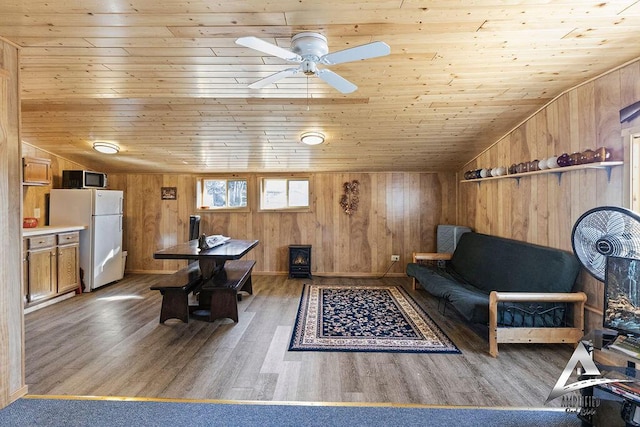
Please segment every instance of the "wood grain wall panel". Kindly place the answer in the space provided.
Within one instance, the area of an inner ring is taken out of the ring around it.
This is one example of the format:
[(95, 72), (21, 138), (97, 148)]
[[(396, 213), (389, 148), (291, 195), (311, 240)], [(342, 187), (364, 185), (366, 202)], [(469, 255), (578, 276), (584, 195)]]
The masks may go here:
[[(621, 77), (619, 73), (605, 75), (594, 82), (594, 123), (596, 130), (593, 140), (588, 142), (595, 143), (596, 141), (601, 145), (608, 146), (619, 147), (618, 142), (620, 139), (620, 122), (619, 110), (624, 107), (621, 101)], [(624, 152), (614, 152), (614, 156), (621, 158)]]
[(621, 87), (620, 94), (620, 105), (627, 106), (637, 102), (640, 98), (640, 60), (620, 70), (620, 83)]
[[(357, 180), (360, 184), (358, 211), (351, 215), (344, 215), (343, 218), (348, 218), (350, 234), (347, 258), (352, 262), (347, 271), (354, 272), (359, 272), (364, 271), (368, 272), (379, 271), (372, 265), (372, 247), (375, 247), (375, 231), (372, 226), (376, 223), (371, 221), (372, 209), (371, 198), (372, 200), (371, 177), (369, 174), (355, 174), (347, 178), (347, 181)], [(398, 233), (397, 239), (393, 239), (394, 246), (393, 250), (400, 249), (402, 242), (404, 224), (402, 220), (404, 218), (399, 218), (397, 224), (400, 229)]]
[[(312, 270), (314, 274), (334, 275), (375, 276), (384, 273), (391, 264), (390, 254), (399, 254), (402, 260), (393, 266), (388, 274), (402, 275), (413, 251), (434, 250), (436, 225), (454, 220), (456, 179), (454, 174), (416, 173), (327, 173), (311, 175), (312, 203), (311, 212), (260, 212), (253, 208), (250, 212), (229, 213), (201, 212), (201, 230), (207, 234), (222, 234), (241, 239), (259, 239), (261, 244), (246, 256), (257, 261), (256, 272), (280, 274), (288, 272), (288, 246), (292, 244), (312, 244)], [(125, 238), (124, 249), (128, 251), (127, 271), (173, 271), (183, 265), (183, 261), (153, 260), (153, 251), (187, 239), (188, 216), (195, 213), (195, 175), (131, 174), (110, 174), (111, 188), (125, 190)], [(352, 216), (344, 214), (339, 204), (344, 182), (360, 181), (359, 207)], [(160, 200), (161, 186), (176, 186), (177, 201)], [(258, 177), (249, 174), (250, 188), (255, 190)], [(256, 200), (255, 195), (250, 195), (250, 200)]]
[(17, 49), (0, 39), (0, 240), (3, 252), (0, 262), (0, 410), (26, 393), (24, 355), (24, 324), (22, 287), (21, 184), (21, 160), (19, 95), (18, 90), (18, 80), (19, 66)]
[[(413, 203), (408, 204), (410, 211), (409, 219), (410, 234), (406, 236), (405, 242), (411, 241), (412, 236), (421, 236), (419, 241), (423, 246), (419, 248), (415, 248), (415, 251), (431, 251), (435, 252), (437, 248), (435, 234), (436, 230), (432, 228), (434, 224), (454, 224), (454, 216), (446, 217), (446, 212), (440, 212), (442, 216), (438, 217), (439, 211), (428, 209), (424, 209), (430, 206), (438, 205), (443, 198), (455, 194), (446, 187), (446, 180), (443, 184), (437, 175), (429, 174), (423, 174), (417, 177), (419, 181), (414, 183), (409, 189), (409, 196), (407, 200), (417, 201), (417, 204)], [(410, 247), (409, 251), (405, 249), (404, 253), (415, 252)], [(430, 191), (422, 191), (427, 188)]]
[[(571, 235), (573, 226), (581, 214), (594, 207), (608, 205), (623, 206), (623, 180), (626, 164), (622, 167), (613, 168), (609, 179), (605, 170), (584, 170), (565, 173), (559, 178), (554, 174), (537, 175), (516, 180), (503, 180), (461, 184), (459, 195), (459, 214), (458, 221), (479, 231), (557, 248), (572, 252)], [(624, 160), (622, 129), (640, 127), (640, 118), (622, 126), (619, 122), (619, 110), (640, 99), (640, 62), (635, 62), (568, 91), (556, 99), (502, 138), (459, 171), (459, 175), (466, 170), (482, 167), (493, 161), (509, 164), (565, 153), (579, 152), (603, 146), (611, 148), (615, 160)], [(588, 294), (587, 324), (602, 325), (601, 313), (603, 305), (603, 284), (583, 271), (578, 278), (576, 289), (583, 290)], [(505, 159), (504, 153), (509, 153), (510, 157)]]
[[(372, 177), (372, 213), (375, 218), (373, 222), (377, 234), (375, 247), (372, 252), (375, 260), (375, 265), (384, 265), (385, 259), (385, 254), (393, 254), (393, 244), (391, 235), (391, 231), (387, 225), (388, 224), (387, 207), (387, 203), (392, 203), (390, 193), (387, 189), (388, 181), (390, 174), (377, 174)], [(421, 229), (420, 235), (423, 236), (423, 230)]]
[[(547, 180), (540, 176), (535, 178), (536, 188), (536, 195), (535, 195), (537, 210), (537, 218), (536, 225), (535, 240), (538, 244), (548, 246), (548, 234), (549, 204)], [(548, 152), (546, 122), (547, 122), (546, 111), (543, 110), (534, 117), (533, 123), (535, 130), (533, 137), (531, 148), (534, 159), (539, 160), (545, 159), (549, 157)]]

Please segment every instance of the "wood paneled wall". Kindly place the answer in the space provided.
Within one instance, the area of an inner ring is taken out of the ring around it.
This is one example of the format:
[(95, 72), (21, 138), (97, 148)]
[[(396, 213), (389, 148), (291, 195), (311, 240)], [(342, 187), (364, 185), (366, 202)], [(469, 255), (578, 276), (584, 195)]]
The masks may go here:
[[(478, 183), (461, 183), (459, 193), (459, 223), (472, 227), (476, 231), (572, 251), (571, 236), (573, 225), (582, 213), (594, 207), (605, 205), (624, 206), (623, 179), (626, 175), (626, 165), (612, 169), (610, 180), (604, 170), (582, 170), (563, 174), (560, 179), (554, 174), (538, 175), (517, 180), (507, 179)], [(616, 160), (624, 160), (624, 139), (621, 135), (625, 129), (637, 128), (640, 133), (640, 119), (622, 126), (619, 121), (619, 110), (640, 100), (640, 62), (635, 62), (591, 81), (563, 94), (503, 138), (458, 172), (460, 178), (466, 170), (510, 165), (516, 163), (605, 146), (611, 149)], [(603, 302), (603, 284), (583, 271), (578, 280), (578, 287), (588, 294), (587, 322), (590, 328), (601, 326)]]
[[(222, 234), (241, 239), (258, 239), (261, 243), (246, 257), (257, 260), (255, 271), (263, 273), (283, 273), (288, 271), (288, 246), (292, 244), (312, 244), (312, 270), (314, 274), (333, 275), (380, 276), (391, 266), (390, 255), (399, 254), (402, 258), (390, 269), (388, 274), (404, 275), (406, 263), (410, 261), (412, 252), (423, 250), (435, 250), (435, 230), (438, 223), (453, 223), (455, 216), (455, 199), (456, 185), (455, 174), (417, 173), (400, 173), (317, 173), (311, 175), (312, 212), (295, 213), (275, 212), (257, 212), (256, 201), (259, 175), (248, 175), (251, 212), (237, 213), (201, 213), (201, 230), (207, 234)], [(161, 261), (153, 259), (153, 251), (187, 240), (189, 215), (198, 213), (195, 208), (195, 175), (129, 174), (109, 174), (110, 188), (125, 190), (125, 238), (124, 249), (128, 251), (127, 271), (172, 271), (184, 265), (184, 261)], [(351, 216), (346, 215), (339, 206), (339, 200), (343, 192), (343, 183), (354, 179), (360, 181), (359, 210)], [(161, 200), (160, 189), (165, 186), (177, 188), (177, 200)]]
[(18, 52), (16, 48), (0, 39), (0, 244), (2, 248), (2, 255), (0, 259), (0, 409), (26, 393), (24, 362), (24, 328), (22, 302), (22, 264), (21, 259), (22, 253), (20, 188), (21, 190), (19, 120), (18, 67)]
[(23, 142), (22, 145), (22, 156), (42, 158), (51, 160), (52, 181), (50, 185), (42, 186), (23, 186), (23, 213), (25, 217), (34, 217), (34, 208), (39, 208), (41, 216), (39, 220), (39, 226), (48, 225), (48, 197), (52, 188), (61, 188), (62, 184), (62, 170), (87, 169), (84, 166), (55, 155)]

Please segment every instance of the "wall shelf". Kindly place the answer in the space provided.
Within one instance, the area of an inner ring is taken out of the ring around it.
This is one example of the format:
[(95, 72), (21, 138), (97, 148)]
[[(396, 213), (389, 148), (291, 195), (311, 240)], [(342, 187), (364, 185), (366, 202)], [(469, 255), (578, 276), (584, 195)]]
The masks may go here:
[(605, 169), (607, 172), (607, 179), (610, 180), (611, 168), (623, 165), (624, 162), (620, 161), (609, 161), (607, 162), (589, 163), (580, 165), (561, 167), (552, 169), (548, 169), (530, 172), (526, 172), (514, 174), (510, 174), (494, 177), (461, 180), (460, 183), (475, 183), (480, 184), (481, 182), (504, 179), (515, 179), (519, 185), (520, 178), (531, 176), (545, 174), (555, 174), (558, 178), (558, 184), (560, 184), (562, 174), (572, 171), (590, 169)]

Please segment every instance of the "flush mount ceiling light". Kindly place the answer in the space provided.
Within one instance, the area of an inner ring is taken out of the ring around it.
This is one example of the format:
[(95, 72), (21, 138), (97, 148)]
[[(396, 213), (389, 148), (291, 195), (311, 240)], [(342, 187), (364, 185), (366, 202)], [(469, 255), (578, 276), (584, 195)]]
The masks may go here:
[(315, 145), (322, 144), (325, 140), (325, 135), (319, 132), (306, 132), (301, 135), (300, 140), (303, 143), (307, 145)]
[(108, 154), (114, 154), (118, 153), (120, 149), (118, 145), (112, 143), (106, 142), (94, 142), (93, 145), (94, 150), (95, 150), (101, 153)]

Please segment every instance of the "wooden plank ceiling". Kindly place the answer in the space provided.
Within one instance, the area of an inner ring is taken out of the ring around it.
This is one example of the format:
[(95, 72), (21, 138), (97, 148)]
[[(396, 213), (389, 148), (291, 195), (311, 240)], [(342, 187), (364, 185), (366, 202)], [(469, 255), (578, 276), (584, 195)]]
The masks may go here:
[[(112, 172), (427, 171), (456, 170), (543, 105), (567, 89), (640, 56), (640, 0), (427, 1), (407, 0), (362, 1), (344, 0), (229, 1), (87, 0), (3, 0), (0, 4), (0, 36), (21, 47), (22, 140), (65, 158)], [(389, 56), (331, 66), (331, 70), (359, 86), (356, 91), (345, 96), (314, 76), (308, 78), (301, 73), (261, 89), (248, 89), (248, 84), (295, 64), (235, 44), (237, 37), (255, 36), (289, 49), (291, 36), (303, 31), (318, 31), (327, 37), (330, 52), (382, 40), (392, 48)], [(326, 133), (326, 144), (310, 147), (299, 144), (299, 134), (312, 129)], [(113, 141), (121, 147), (119, 155), (103, 156), (90, 149), (93, 140)]]

